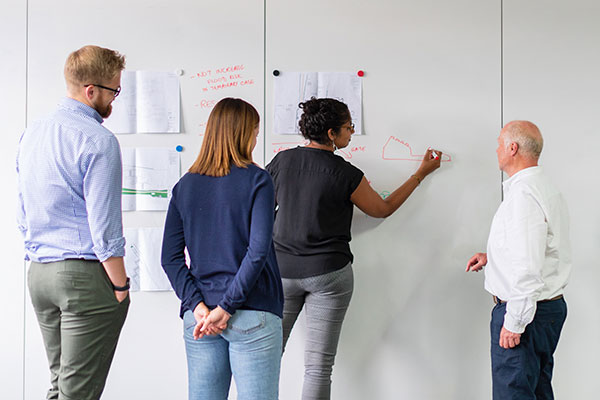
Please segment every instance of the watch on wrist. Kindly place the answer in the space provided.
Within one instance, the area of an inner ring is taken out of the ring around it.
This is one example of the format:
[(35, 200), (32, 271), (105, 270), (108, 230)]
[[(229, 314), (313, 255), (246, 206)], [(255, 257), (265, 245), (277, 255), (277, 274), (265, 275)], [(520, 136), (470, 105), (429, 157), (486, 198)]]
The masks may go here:
[(130, 279), (128, 276), (126, 279), (126, 282), (124, 286), (117, 286), (113, 284), (112, 286), (114, 291), (128, 291), (130, 288)]

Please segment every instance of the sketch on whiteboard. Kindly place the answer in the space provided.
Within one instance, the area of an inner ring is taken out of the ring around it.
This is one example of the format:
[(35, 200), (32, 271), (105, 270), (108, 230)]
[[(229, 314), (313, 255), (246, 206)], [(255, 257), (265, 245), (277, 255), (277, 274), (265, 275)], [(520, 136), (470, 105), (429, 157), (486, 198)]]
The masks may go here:
[[(390, 136), (383, 147), (382, 154), (382, 159), (387, 160), (414, 161), (421, 161), (425, 154), (414, 154), (411, 145), (405, 141), (404, 141), (393, 136)], [(451, 155), (443, 153), (441, 162), (451, 162), (452, 160)]]
[(346, 148), (340, 149), (336, 149), (338, 150), (334, 151), (346, 159), (352, 159), (354, 154), (361, 154), (366, 153), (368, 147), (364, 146), (347, 146)]
[(160, 256), (163, 228), (129, 228), (124, 230), (124, 234), (126, 239), (126, 254), (124, 258), (125, 268), (130, 279), (131, 291), (160, 291), (171, 290), (171, 286), (167, 276), (164, 272), (160, 263)]
[[(299, 146), (305, 146), (309, 144), (309, 141), (305, 139), (306, 140), (300, 141), (278, 142), (271, 143), (272, 147), (272, 153), (276, 154), (282, 151)], [(347, 159), (352, 159), (354, 154), (362, 153), (366, 153), (366, 146), (349, 146), (343, 149), (336, 149), (335, 153)]]
[(147, 211), (158, 210), (167, 210), (172, 188), (180, 178), (180, 154), (175, 150), (160, 148), (122, 148), (123, 174), (122, 205), (123, 211), (143, 210)]

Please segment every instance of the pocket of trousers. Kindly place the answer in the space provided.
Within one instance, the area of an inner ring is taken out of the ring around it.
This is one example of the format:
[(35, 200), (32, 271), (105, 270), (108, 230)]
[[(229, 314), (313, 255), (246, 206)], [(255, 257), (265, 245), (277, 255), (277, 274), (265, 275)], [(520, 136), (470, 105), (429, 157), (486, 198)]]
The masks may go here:
[(57, 273), (58, 279), (61, 285), (65, 289), (90, 289), (94, 286), (92, 281), (93, 277), (92, 275), (84, 272), (74, 271), (58, 271)]
[[(68, 311), (76, 314), (106, 312), (111, 310), (120, 305), (112, 289), (98, 273), (92, 269), (89, 273), (81, 271), (57, 271), (57, 283), (63, 291), (61, 303), (63, 311)], [(104, 270), (100, 264), (101, 272)], [(90, 268), (98, 268), (91, 265)]]
[(250, 334), (257, 331), (262, 328), (266, 325), (266, 312), (262, 311), (246, 310), (238, 310), (231, 319), (228, 325), (228, 329), (243, 334)]
[(62, 312), (67, 312), (75, 314), (84, 314), (95, 307), (96, 282), (94, 282), (94, 276), (85, 272), (77, 271), (58, 271), (56, 274), (56, 284), (58, 289), (58, 297)]

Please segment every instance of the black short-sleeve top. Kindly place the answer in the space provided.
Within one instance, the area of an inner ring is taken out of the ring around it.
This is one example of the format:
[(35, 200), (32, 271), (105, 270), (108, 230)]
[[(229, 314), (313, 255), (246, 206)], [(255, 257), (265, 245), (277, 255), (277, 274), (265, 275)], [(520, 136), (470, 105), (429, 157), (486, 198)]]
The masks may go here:
[(349, 246), (351, 238), (351, 225), (353, 213), (353, 205), (350, 198), (364, 175), (362, 171), (331, 151), (305, 147), (298, 147), (278, 153), (265, 169), (271, 174), (275, 186), (276, 204), (276, 213), (274, 229), (274, 243), (282, 277), (296, 279), (325, 274), (342, 268), (354, 259)]

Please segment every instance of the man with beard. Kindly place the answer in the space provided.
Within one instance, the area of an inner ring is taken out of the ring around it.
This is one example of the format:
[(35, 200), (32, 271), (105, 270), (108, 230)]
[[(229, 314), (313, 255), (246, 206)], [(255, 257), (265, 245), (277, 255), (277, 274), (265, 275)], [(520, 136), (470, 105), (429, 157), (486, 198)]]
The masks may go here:
[(19, 200), (18, 225), (24, 236), (25, 260), (31, 260), (28, 276), (28, 285), (33, 306), (41, 329), (50, 369), (51, 383), (46, 399), (96, 400), (101, 395), (129, 305), (129, 283), (123, 263), (124, 249), (121, 208), (122, 170), (119, 142), (114, 135), (100, 124), (112, 113), (111, 103), (119, 93), (121, 73), (125, 65), (124, 57), (115, 51), (95, 46), (86, 46), (68, 55), (64, 70), (67, 86), (67, 94), (54, 113), (32, 124), (21, 136), (17, 158)]

